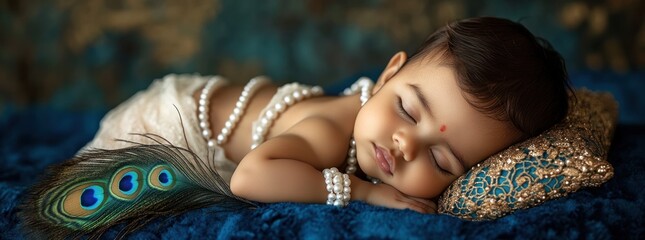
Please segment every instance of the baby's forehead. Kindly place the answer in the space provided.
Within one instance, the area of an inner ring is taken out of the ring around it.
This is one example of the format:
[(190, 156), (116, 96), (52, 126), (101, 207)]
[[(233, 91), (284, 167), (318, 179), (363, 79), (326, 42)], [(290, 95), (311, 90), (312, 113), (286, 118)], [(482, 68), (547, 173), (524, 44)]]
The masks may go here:
[(402, 71), (406, 71), (409, 73), (411, 73), (419, 75), (414, 79), (418, 81), (418, 84), (423, 84), (427, 81), (439, 77), (450, 77), (457, 81), (459, 76), (456, 67), (451, 60), (447, 60), (446, 57), (439, 56), (424, 58), (409, 61), (403, 68)]
[(413, 57), (408, 61), (411, 63), (417, 63), (421, 65), (430, 64), (449, 65), (447, 66), (453, 67), (455, 60), (455, 56), (446, 49), (442, 48), (435, 48), (430, 50), (424, 51)]
[(405, 81), (409, 84), (413, 84), (427, 91), (435, 91), (440, 90), (445, 91), (454, 90), (458, 92), (462, 92), (462, 88), (460, 86), (459, 76), (455, 70), (454, 66), (450, 64), (446, 64), (444, 61), (438, 60), (433, 60), (431, 61), (419, 61), (410, 63), (407, 67), (407, 69), (403, 69)]
[(429, 92), (446, 91), (450, 91), (454, 94), (449, 95), (439, 94), (435, 97), (459, 97), (464, 99), (472, 107), (479, 112), (486, 108), (487, 103), (482, 101), (482, 98), (467, 90), (468, 88), (464, 84), (463, 75), (459, 73), (457, 67), (451, 61), (444, 58), (435, 57), (411, 62), (404, 71), (407, 72), (406, 75), (415, 77), (411, 81), (421, 88)]

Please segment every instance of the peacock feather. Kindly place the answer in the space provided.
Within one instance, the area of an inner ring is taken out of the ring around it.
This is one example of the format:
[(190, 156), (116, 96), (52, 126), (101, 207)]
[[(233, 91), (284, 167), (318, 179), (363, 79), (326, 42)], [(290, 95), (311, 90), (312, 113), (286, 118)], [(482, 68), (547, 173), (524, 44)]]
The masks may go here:
[(38, 235), (45, 235), (55, 239), (70, 237), (77, 237), (88, 234), (94, 238), (99, 238), (104, 231), (117, 224), (127, 222), (119, 237), (137, 229), (155, 217), (178, 214), (192, 209), (201, 208), (216, 204), (227, 209), (254, 208), (254, 204), (233, 195), (227, 183), (216, 171), (213, 157), (209, 156), (208, 161), (204, 162), (188, 148), (175, 146), (156, 134), (135, 134), (154, 141), (156, 144), (145, 144), (129, 141), (133, 146), (114, 150), (95, 149), (82, 152), (71, 159), (51, 168), (43, 179), (30, 190), (21, 209), (21, 214), (28, 229)]

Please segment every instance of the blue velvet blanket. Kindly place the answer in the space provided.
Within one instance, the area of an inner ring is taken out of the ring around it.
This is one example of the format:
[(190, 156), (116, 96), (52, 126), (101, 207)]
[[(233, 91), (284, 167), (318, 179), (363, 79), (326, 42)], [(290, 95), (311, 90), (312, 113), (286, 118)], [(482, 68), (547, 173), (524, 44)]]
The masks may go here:
[[(170, 216), (153, 221), (129, 236), (130, 239), (172, 239), (233, 238), (288, 238), (326, 239), (333, 238), (394, 238), (471, 239), (511, 238), (578, 239), (605, 239), (612, 238), (645, 239), (645, 193), (642, 186), (645, 180), (645, 123), (624, 121), (617, 126), (608, 159), (615, 168), (615, 177), (598, 188), (584, 189), (563, 198), (549, 201), (540, 206), (520, 211), (497, 220), (476, 222), (466, 221), (447, 215), (426, 215), (407, 210), (396, 210), (368, 205), (361, 202), (352, 202), (346, 209), (317, 204), (279, 203), (265, 204), (254, 210), (230, 211), (216, 207), (191, 211), (177, 216)], [(0, 228), (0, 239), (26, 239), (17, 215), (17, 208), (27, 188), (36, 181), (47, 166), (71, 157), (75, 152), (93, 137), (104, 111), (71, 112), (44, 107), (32, 107), (25, 110), (9, 110), (0, 117)], [(122, 227), (117, 226), (103, 235), (107, 239), (113, 239)], [(617, 96), (618, 100), (624, 105), (621, 100), (624, 96)]]

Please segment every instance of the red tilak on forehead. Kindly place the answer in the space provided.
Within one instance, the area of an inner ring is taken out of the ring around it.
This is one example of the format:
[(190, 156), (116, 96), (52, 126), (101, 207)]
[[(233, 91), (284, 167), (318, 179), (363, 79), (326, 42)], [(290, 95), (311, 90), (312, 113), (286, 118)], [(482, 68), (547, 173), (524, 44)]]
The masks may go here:
[(446, 125), (441, 125), (440, 130), (441, 132), (445, 132), (446, 128)]

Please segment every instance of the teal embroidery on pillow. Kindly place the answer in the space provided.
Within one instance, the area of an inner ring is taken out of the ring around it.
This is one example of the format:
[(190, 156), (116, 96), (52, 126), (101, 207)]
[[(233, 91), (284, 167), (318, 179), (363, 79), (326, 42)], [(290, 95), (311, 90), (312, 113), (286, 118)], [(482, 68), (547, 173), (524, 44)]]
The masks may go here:
[(571, 108), (565, 120), (538, 136), (512, 146), (475, 166), (465, 174), (452, 183), (439, 200), (439, 212), (473, 220), (494, 219), (508, 214), (516, 210), (535, 206), (548, 200), (564, 196), (583, 187), (598, 186), (613, 177), (613, 168), (606, 158), (617, 115), (617, 105), (610, 95), (594, 93), (586, 90), (578, 90), (576, 98), (571, 99)]

